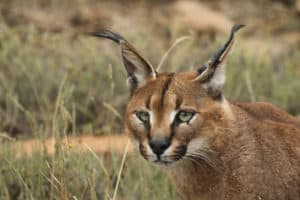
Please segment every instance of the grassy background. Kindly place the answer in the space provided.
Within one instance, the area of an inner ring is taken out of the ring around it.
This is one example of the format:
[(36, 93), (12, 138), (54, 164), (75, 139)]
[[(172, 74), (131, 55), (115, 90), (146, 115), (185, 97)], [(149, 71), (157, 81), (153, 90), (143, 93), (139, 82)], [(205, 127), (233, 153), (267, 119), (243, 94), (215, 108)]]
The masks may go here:
[[(173, 2), (157, 1), (150, 3), (146, 1), (132, 1), (122, 4), (118, 1), (59, 1), (55, 0), (47, 1), (38, 0), (22, 1), (15, 0), (0, 2), (0, 140), (1, 144), (0, 159), (0, 199), (110, 199), (113, 195), (122, 157), (111, 152), (96, 156), (91, 152), (79, 152), (72, 149), (63, 150), (58, 147), (54, 156), (38, 151), (31, 156), (16, 156), (16, 151), (11, 148), (13, 142), (6, 137), (44, 139), (52, 136), (58, 139), (66, 135), (88, 134), (99, 135), (122, 132), (123, 116), (128, 96), (125, 80), (125, 72), (122, 65), (118, 47), (110, 42), (89, 37), (84, 33), (107, 25), (120, 32), (156, 66), (165, 52), (178, 37), (191, 34), (194, 38), (181, 44), (169, 55), (162, 70), (173, 71), (194, 70), (214, 52), (224, 41), (226, 34), (199, 32), (172, 27), (170, 22), (163, 17), (163, 10)], [(236, 46), (228, 61), (225, 95), (229, 100), (250, 101), (269, 101), (296, 116), (300, 115), (300, 52), (299, 39), (291, 40), (293, 33), (299, 33), (299, 14), (288, 1), (267, 1), (263, 6), (254, 1), (246, 8), (234, 1), (223, 0), (221, 1), (205, 1), (205, 5), (217, 10), (235, 21), (249, 23), (249, 29), (239, 34)], [(117, 199), (174, 199), (178, 198), (167, 177), (144, 161), (137, 154), (129, 155), (123, 172)], [(271, 20), (282, 19), (282, 15), (287, 19), (274, 25)], [(276, 15), (270, 17), (268, 12), (279, 10)], [(231, 11), (225, 10), (229, 6), (233, 7)], [(245, 9), (246, 16), (241, 10)], [(262, 11), (268, 7), (268, 11)]]

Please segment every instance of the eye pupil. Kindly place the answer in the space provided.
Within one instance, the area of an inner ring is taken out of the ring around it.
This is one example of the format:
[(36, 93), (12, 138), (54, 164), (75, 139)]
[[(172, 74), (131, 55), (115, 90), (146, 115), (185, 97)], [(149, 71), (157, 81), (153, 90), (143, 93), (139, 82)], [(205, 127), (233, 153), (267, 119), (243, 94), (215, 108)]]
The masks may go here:
[(192, 118), (194, 116), (194, 112), (192, 111), (179, 111), (176, 118), (177, 122), (182, 123), (189, 122)]
[(188, 113), (184, 111), (182, 111), (181, 114), (183, 117), (188, 115)]

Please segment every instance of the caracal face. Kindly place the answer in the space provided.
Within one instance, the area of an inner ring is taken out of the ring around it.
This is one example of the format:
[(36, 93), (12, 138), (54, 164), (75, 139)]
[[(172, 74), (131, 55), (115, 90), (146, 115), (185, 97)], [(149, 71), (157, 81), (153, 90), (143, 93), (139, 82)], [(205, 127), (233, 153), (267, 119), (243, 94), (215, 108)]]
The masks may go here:
[(240, 29), (243, 25), (235, 25), (232, 29), (230, 37), (224, 46), (204, 64), (198, 69), (192, 72), (170, 73), (158, 73), (145, 58), (140, 55), (131, 44), (126, 41), (122, 36), (107, 30), (95, 33), (94, 36), (104, 37), (112, 40), (116, 42), (120, 45), (123, 62), (128, 76), (127, 81), (131, 96), (127, 106), (125, 120), (125, 130), (139, 150), (141, 155), (150, 162), (160, 165), (169, 166), (187, 160), (195, 161), (199, 158), (206, 160), (208, 153), (212, 152), (211, 144), (214, 139), (212, 128), (216, 127), (216, 123), (225, 123), (227, 118), (230, 118), (230, 111), (226, 100), (222, 95), (222, 88), (225, 81), (225, 66), (223, 65), (226, 57), (233, 44), (235, 32)]
[(209, 123), (206, 118), (217, 110), (222, 103), (222, 98), (213, 98), (207, 94), (202, 85), (193, 81), (197, 77), (197, 73), (193, 72), (187, 73), (164, 74), (158, 75), (156, 79), (147, 81), (146, 85), (137, 90), (133, 95), (128, 104), (126, 114), (126, 131), (131, 135), (141, 154), (148, 161), (158, 164), (163, 164), (168, 165), (183, 159), (189, 159), (201, 153), (201, 149), (208, 149), (208, 145), (209, 135), (205, 129), (209, 127)]

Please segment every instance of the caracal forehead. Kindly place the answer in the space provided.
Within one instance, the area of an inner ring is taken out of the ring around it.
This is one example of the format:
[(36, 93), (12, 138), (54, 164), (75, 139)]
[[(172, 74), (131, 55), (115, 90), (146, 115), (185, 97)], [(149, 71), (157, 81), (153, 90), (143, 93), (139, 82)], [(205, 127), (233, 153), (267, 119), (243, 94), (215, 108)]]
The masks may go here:
[(173, 107), (179, 106), (178, 104), (185, 100), (185, 101), (194, 99), (196, 98), (205, 96), (205, 91), (202, 89), (201, 84), (192, 81), (198, 74), (194, 72), (181, 72), (179, 73), (167, 73), (159, 74), (157, 78), (153, 80), (148, 80), (148, 82), (134, 93), (130, 101), (133, 102), (133, 105), (129, 102), (129, 107), (134, 106), (142, 106), (148, 109), (160, 109), (168, 105), (173, 103)]

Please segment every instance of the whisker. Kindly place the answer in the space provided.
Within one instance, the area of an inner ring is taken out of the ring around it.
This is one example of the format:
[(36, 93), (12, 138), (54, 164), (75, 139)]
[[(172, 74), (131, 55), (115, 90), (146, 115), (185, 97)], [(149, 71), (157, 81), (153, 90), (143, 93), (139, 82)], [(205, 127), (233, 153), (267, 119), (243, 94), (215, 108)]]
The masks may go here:
[(186, 156), (194, 160), (195, 160), (199, 161), (197, 162), (200, 163), (200, 160), (204, 161), (204, 162), (214, 169), (217, 170), (217, 166), (211, 161), (203, 156), (198, 156), (188, 155), (190, 156)]
[(217, 154), (216, 152), (209, 149), (200, 149), (194, 152), (188, 152), (187, 155), (188, 157), (192, 157), (194, 159), (200, 159), (204, 161), (210, 166), (216, 170), (218, 170), (218, 168), (215, 162)]
[(209, 127), (205, 126), (207, 127), (202, 127), (199, 129), (199, 133), (201, 131), (208, 131), (213, 129), (216, 130), (216, 129), (220, 130), (224, 130), (234, 132), (234, 128), (223, 127), (221, 126), (213, 125)]
[(175, 161), (179, 160), (183, 157), (182, 156), (178, 154), (174, 154), (172, 155), (164, 156), (165, 158), (170, 160)]
[(184, 157), (183, 158), (183, 159), (188, 160), (197, 165), (197, 166), (201, 166), (200, 162), (192, 157), (186, 156)]

